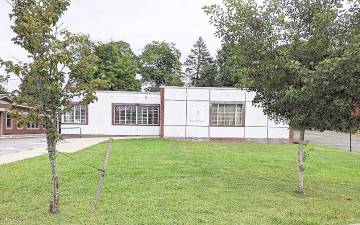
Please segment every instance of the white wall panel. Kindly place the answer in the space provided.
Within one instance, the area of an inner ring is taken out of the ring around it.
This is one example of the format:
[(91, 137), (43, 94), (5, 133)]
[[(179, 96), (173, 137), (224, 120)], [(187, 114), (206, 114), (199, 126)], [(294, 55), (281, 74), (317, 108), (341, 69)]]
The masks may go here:
[(281, 128), (288, 127), (288, 125), (284, 123), (280, 123), (276, 124), (274, 121), (270, 120), (268, 122), (268, 126), (270, 127), (274, 127)]
[(164, 114), (164, 124), (167, 125), (185, 125), (186, 121), (186, 102), (184, 101), (165, 101)]
[[(252, 106), (251, 101), (256, 94), (239, 90), (232, 89), (200, 88), (165, 88), (164, 92), (165, 96), (164, 113), (164, 136), (184, 138), (186, 133), (186, 137), (203, 138), (211, 137), (212, 138), (267, 138), (267, 124), (269, 124), (268, 133), (268, 138), (288, 138), (289, 134), (288, 124), (277, 124), (267, 120), (267, 116), (263, 114), (262, 109), (257, 107)], [(112, 104), (116, 103), (135, 104), (160, 104), (160, 95), (157, 93), (142, 93), (101, 91), (97, 93), (98, 100), (88, 106), (88, 125), (66, 124), (61, 125), (64, 128), (75, 128), (73, 129), (63, 129), (62, 134), (80, 134), (79, 126), (82, 130), (82, 134), (99, 135), (159, 135), (160, 131), (160, 126), (126, 126), (112, 125)], [(244, 102), (246, 94), (245, 119), (245, 127), (209, 127), (209, 93), (212, 102)], [(210, 135), (207, 133), (210, 129)]]
[(210, 92), (210, 100), (213, 101), (245, 101), (245, 91), (240, 90), (236, 90), (228, 89), (230, 90), (224, 89), (211, 89)]
[(244, 138), (244, 127), (210, 127), (210, 137), (213, 138)]
[(209, 124), (209, 102), (199, 101), (198, 102), (194, 101), (188, 101), (187, 110), (188, 111), (187, 118), (187, 125), (204, 126), (208, 126)]
[(186, 137), (197, 138), (207, 138), (208, 136), (208, 127), (195, 127), (187, 126), (186, 129)]
[(256, 92), (246, 92), (246, 101), (248, 101), (252, 102), (254, 99), (256, 95)]
[(256, 107), (253, 106), (251, 102), (246, 102), (245, 113), (245, 126), (262, 126), (266, 127), (267, 125), (267, 116), (263, 114), (262, 108)]
[(165, 136), (164, 134), (165, 137), (169, 137), (184, 138), (185, 136), (185, 126), (165, 126), (164, 128), (164, 132)]
[(267, 127), (246, 127), (245, 130), (245, 138), (267, 138)]
[[(110, 91), (101, 91), (97, 92), (97, 96), (98, 100), (88, 106), (88, 125), (70, 124), (62, 124), (63, 129), (62, 132), (64, 134), (79, 134), (79, 130), (75, 127), (81, 127), (82, 131), (82, 134), (97, 135), (159, 135), (160, 130), (160, 126), (130, 126), (112, 125), (112, 104), (116, 103), (135, 104), (160, 104), (160, 95), (153, 93), (122, 92)], [(67, 128), (75, 128), (77, 129), (65, 129)]]
[(209, 93), (210, 89), (200, 89), (192, 88), (187, 90), (187, 100), (191, 101), (192, 100), (199, 100), (208, 101), (209, 99)]
[(165, 91), (164, 96), (165, 100), (186, 100), (186, 89), (184, 88), (165, 88), (164, 93)]
[(269, 138), (285, 138), (285, 139), (289, 138), (289, 128), (269, 128)]

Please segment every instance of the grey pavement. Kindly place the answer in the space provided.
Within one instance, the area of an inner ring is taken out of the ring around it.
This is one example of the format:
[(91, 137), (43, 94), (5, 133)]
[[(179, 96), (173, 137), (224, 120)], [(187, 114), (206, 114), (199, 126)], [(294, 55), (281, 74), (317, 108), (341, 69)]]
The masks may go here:
[[(46, 147), (46, 139), (43, 137), (30, 137), (26, 138), (0, 138), (0, 165), (17, 161), (38, 156), (42, 155), (47, 154)], [(77, 138), (67, 139), (60, 141), (57, 145), (57, 150), (62, 152), (69, 153), (75, 152), (91, 146), (109, 140), (105, 137), (100, 137), (98, 138)], [(145, 138), (140, 136), (134, 137), (116, 137), (112, 139), (128, 139)], [(158, 138), (156, 137), (145, 137), (148, 138)]]
[[(327, 131), (323, 132), (311, 131), (306, 131), (305, 134), (305, 139), (309, 141), (309, 143), (322, 145), (341, 149), (348, 150), (349, 150), (350, 142), (350, 134), (348, 133), (343, 133)], [(352, 147), (353, 151), (357, 151), (360, 152), (360, 136), (354, 135), (352, 135)]]
[[(5, 138), (0, 139), (0, 164), (4, 164), (13, 162), (42, 155), (47, 154), (46, 147), (46, 139), (38, 137), (29, 137), (27, 138)], [(57, 150), (63, 152), (70, 153), (78, 151), (85, 148), (102, 142), (108, 140), (105, 138), (75, 138), (71, 139), (67, 139), (60, 141), (57, 145)]]
[(46, 139), (42, 137), (35, 137), (33, 138), (18, 138), (14, 139), (12, 138), (8, 139), (4, 139), (4, 138), (0, 139), (0, 156), (8, 154), (34, 150), (39, 149), (46, 149)]

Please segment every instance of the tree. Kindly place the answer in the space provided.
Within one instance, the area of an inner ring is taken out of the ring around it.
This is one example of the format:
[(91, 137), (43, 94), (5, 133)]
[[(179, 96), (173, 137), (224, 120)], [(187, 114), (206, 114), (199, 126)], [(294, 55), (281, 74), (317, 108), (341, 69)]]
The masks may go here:
[[(266, 0), (263, 6), (258, 6), (253, 0), (224, 0), (222, 5), (214, 5), (205, 7), (205, 11), (211, 16), (211, 22), (216, 26), (218, 35), (230, 53), (231, 65), (242, 67), (242, 75), (248, 88), (257, 93), (254, 103), (263, 107), (264, 111), (271, 119), (288, 123), (292, 128), (300, 130), (298, 153), (298, 180), (297, 191), (303, 194), (304, 190), (304, 137), (306, 129), (324, 130), (329, 129), (341, 129), (360, 102), (352, 96), (358, 95), (359, 87), (351, 87), (349, 82), (338, 82), (345, 77), (339, 72), (343, 68), (350, 69), (353, 65), (349, 64), (339, 68), (336, 78), (328, 79), (335, 75), (332, 71), (326, 75), (324, 65), (334, 68), (334, 64), (329, 62), (335, 59), (340, 55), (344, 56), (344, 47), (349, 45), (349, 38), (354, 34), (355, 18), (359, 16), (357, 2), (343, 5), (343, 1), (319, 0), (308, 0), (304, 1), (292, 0)], [(358, 73), (347, 74), (352, 82), (358, 80)], [(343, 94), (348, 87), (351, 94)], [(350, 102), (348, 98), (353, 98)]]
[(183, 84), (182, 80), (181, 64), (180, 60), (181, 54), (179, 50), (175, 46), (175, 44), (171, 43), (153, 41), (146, 45), (140, 57), (140, 74), (142, 77), (142, 81), (147, 91), (158, 91), (161, 85), (180, 86), (184, 85)]
[(7, 77), (5, 76), (0, 75), (0, 94), (6, 94), (7, 93), (6, 88), (2, 85), (7, 81)]
[(140, 81), (136, 79), (136, 77), (138, 66), (137, 58), (131, 49), (129, 44), (125, 42), (121, 41), (116, 42), (102, 43), (96, 46), (96, 54), (99, 58), (98, 65), (98, 70), (95, 76), (102, 79), (108, 81), (109, 85), (107, 90), (118, 91), (116, 90), (135, 91), (141, 91), (141, 85)]
[(214, 63), (206, 65), (203, 66), (201, 74), (202, 74), (202, 79), (198, 81), (196, 87), (215, 87), (219, 86), (217, 81), (218, 69), (217, 65)]
[(12, 11), (9, 18), (13, 21), (12, 29), (15, 34), (13, 42), (26, 50), (28, 54), (29, 62), (23, 63), (17, 63), (1, 60), (1, 65), (5, 67), (6, 72), (15, 74), (20, 78), (21, 82), (18, 93), (14, 101), (19, 104), (25, 103), (32, 107), (31, 111), (27, 114), (18, 115), (22, 121), (30, 121), (41, 120), (44, 124), (46, 132), (47, 146), (48, 153), (51, 166), (51, 195), (49, 209), (50, 213), (55, 213), (59, 212), (59, 185), (56, 160), (56, 144), (59, 137), (57, 126), (58, 126), (58, 118), (67, 110), (69, 110), (74, 99), (80, 99), (80, 104), (87, 104), (95, 100), (95, 90), (105, 82), (98, 80), (92, 80), (96, 69), (95, 63), (98, 59), (94, 53), (94, 47), (88, 37), (84, 35), (75, 35), (57, 26), (57, 23), (70, 4), (70, 0), (13, 0), (9, 3), (12, 5)]
[[(202, 37), (198, 37), (200, 38), (194, 43), (193, 47), (184, 64), (186, 68), (185, 71), (186, 77), (191, 85), (199, 87), (205, 84), (207, 84), (211, 86), (215, 86), (215, 84), (208, 81), (212, 81), (210, 80), (216, 81), (212, 78), (218, 73), (208, 73), (211, 71), (208, 69), (212, 67), (211, 72), (215, 72), (214, 66), (208, 66), (215, 63)], [(207, 69), (206, 73), (204, 73), (205, 66)], [(205, 78), (208, 82), (202, 82)], [(205, 76), (210, 76), (209, 78)]]
[(216, 62), (216, 63), (218, 67), (218, 74), (216, 79), (219, 86), (226, 87), (243, 87), (244, 80), (245, 76), (243, 75), (243, 71), (245, 68), (238, 64), (234, 61), (233, 60), (231, 56), (232, 56), (231, 49), (224, 45), (217, 51)]

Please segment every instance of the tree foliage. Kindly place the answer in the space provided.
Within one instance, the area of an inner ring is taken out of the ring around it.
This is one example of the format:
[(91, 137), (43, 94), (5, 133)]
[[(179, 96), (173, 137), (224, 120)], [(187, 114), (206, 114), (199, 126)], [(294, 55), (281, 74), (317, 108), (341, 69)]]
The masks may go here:
[(236, 63), (232, 57), (231, 50), (230, 48), (224, 45), (217, 52), (216, 63), (218, 67), (217, 83), (219, 86), (226, 87), (243, 87), (244, 79), (243, 81), (244, 77), (242, 74), (244, 67)]
[(186, 77), (190, 84), (197, 87), (206, 86), (216, 86), (216, 80), (217, 70), (215, 64), (214, 66), (214, 61), (202, 37), (198, 37), (200, 38), (194, 43), (193, 47), (184, 64), (185, 68), (185, 73)]
[(12, 10), (10, 18), (13, 23), (11, 27), (15, 34), (13, 42), (27, 51), (28, 55), (28, 62), (16, 62), (1, 60), (1, 65), (5, 67), (6, 72), (10, 74), (14, 74), (19, 77), (21, 81), (15, 103), (21, 104), (25, 103), (33, 108), (28, 114), (22, 114), (21, 117), (29, 120), (39, 120), (44, 123), (47, 137), (47, 149), (48, 149), (52, 175), (51, 186), (52, 193), (50, 201), (49, 212), (54, 213), (59, 211), (59, 187), (56, 163), (56, 143), (59, 138), (58, 131), (58, 120), (61, 115), (72, 106), (72, 101), (79, 98), (80, 104), (87, 104), (95, 100), (95, 91), (104, 83), (100, 80), (92, 80), (97, 69), (95, 64), (99, 59), (94, 53), (94, 46), (87, 35), (75, 35), (62, 28), (57, 25), (61, 16), (66, 10), (70, 4), (70, 0), (11, 0)]
[(119, 90), (130, 91), (141, 91), (141, 85), (140, 81), (136, 79), (136, 76), (138, 68), (138, 64), (136, 55), (132, 51), (130, 46), (128, 43), (121, 41), (112, 42), (106, 43), (99, 43), (96, 47), (96, 54), (99, 58), (98, 65), (98, 70), (96, 73), (96, 77), (103, 79), (108, 81), (109, 85), (106, 89), (115, 91)]
[(140, 57), (140, 74), (142, 77), (142, 81), (147, 91), (158, 91), (160, 86), (162, 85), (179, 86), (183, 86), (182, 77), (181, 64), (180, 60), (181, 54), (179, 50), (175, 46), (175, 44), (171, 43), (153, 41), (146, 45)]
[[(236, 71), (249, 89), (257, 92), (254, 102), (263, 107), (265, 113), (272, 119), (278, 122), (286, 122), (293, 128), (301, 130), (299, 153), (299, 173), (303, 171), (302, 164), (304, 155), (301, 147), (304, 129), (314, 129), (319, 130), (332, 129), (343, 130), (350, 118), (352, 113), (360, 103), (358, 97), (359, 89), (359, 75), (356, 64), (358, 48), (358, 25), (359, 9), (357, 1), (308, 0), (303, 1), (295, 0), (266, 0), (262, 6), (258, 6), (254, 0), (224, 0), (222, 5), (214, 5), (205, 7), (205, 11), (211, 16), (211, 22), (217, 27), (217, 34), (221, 39), (229, 54), (227, 57), (231, 59), (228, 63), (241, 70)], [(298, 191), (303, 192), (303, 188), (299, 183)]]
[(7, 76), (4, 76), (0, 75), (0, 94), (6, 94), (7, 92), (7, 91), (4, 85), (7, 80)]

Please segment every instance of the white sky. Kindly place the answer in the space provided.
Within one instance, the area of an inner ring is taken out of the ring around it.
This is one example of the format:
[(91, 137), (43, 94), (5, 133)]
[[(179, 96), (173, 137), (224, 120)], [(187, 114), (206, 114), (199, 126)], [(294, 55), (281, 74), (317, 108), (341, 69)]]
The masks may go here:
[[(97, 41), (122, 40), (128, 42), (136, 54), (139, 54), (145, 45), (153, 40), (170, 42), (174, 42), (177, 48), (181, 50), (183, 61), (189, 53), (192, 46), (199, 36), (203, 37), (209, 49), (214, 56), (217, 50), (220, 46), (220, 41), (215, 37), (214, 33), (215, 29), (210, 25), (208, 16), (203, 12), (202, 7), (205, 5), (222, 2), (220, 0), (73, 0), (70, 7), (61, 20), (66, 28), (72, 32), (89, 34), (92, 40)], [(0, 57), (4, 59), (13, 59), (26, 60), (26, 55), (24, 51), (12, 43), (11, 39), (14, 35), (10, 28), (11, 23), (8, 15), (12, 8), (7, 4), (5, 0), (0, 0)], [(14, 89), (18, 82), (15, 80), (11, 79), (8, 85), (8, 89)], [(4, 73), (1, 69), (0, 73)]]

